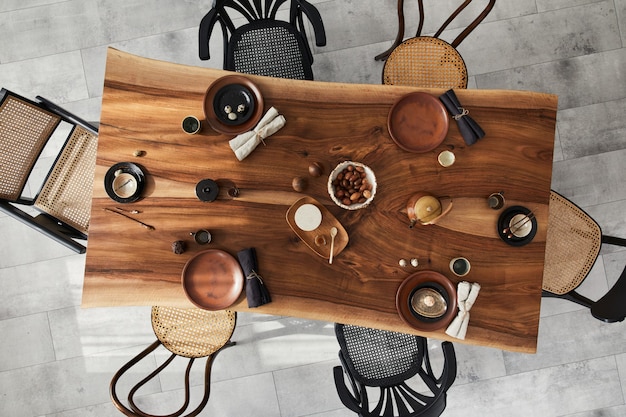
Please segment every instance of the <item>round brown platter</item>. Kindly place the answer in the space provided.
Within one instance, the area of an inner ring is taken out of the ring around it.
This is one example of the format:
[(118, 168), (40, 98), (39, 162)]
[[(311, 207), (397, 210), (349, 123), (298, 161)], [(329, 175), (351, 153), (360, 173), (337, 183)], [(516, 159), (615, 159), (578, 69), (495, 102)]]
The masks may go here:
[[(397, 291), (396, 298), (396, 308), (402, 320), (408, 325), (418, 330), (425, 331), (434, 331), (442, 328), (448, 325), (457, 313), (457, 295), (455, 286), (448, 278), (437, 272), (429, 270), (423, 270), (415, 273), (406, 278), (401, 284)], [(433, 319), (425, 317), (421, 319), (417, 317), (411, 307), (411, 297), (415, 290), (421, 288), (433, 288), (445, 292), (444, 296), (447, 300), (447, 310), (439, 319)]]
[[(205, 117), (209, 125), (215, 130), (220, 133), (236, 135), (253, 129), (259, 121), (263, 115), (264, 103), (263, 98), (259, 89), (254, 83), (244, 76), (236, 75), (227, 75), (216, 80), (210, 85), (205, 94), (204, 103), (204, 111)], [(239, 104), (243, 104), (246, 109), (236, 120), (230, 120), (227, 113), (224, 109), (227, 104), (232, 108), (231, 112), (236, 112), (236, 109)]]
[(391, 137), (399, 147), (409, 152), (422, 153), (435, 149), (442, 143), (447, 134), (449, 126), (448, 114), (443, 104), (435, 97), (429, 94), (420, 92), (413, 92), (400, 97), (393, 105), (388, 116), (388, 129)]
[(182, 273), (182, 285), (186, 295), (191, 302), (198, 307), (209, 310), (222, 310), (232, 305), (239, 297), (243, 289), (244, 279), (240, 265), (234, 257), (223, 251), (215, 249), (210, 249), (197, 254), (186, 263)]

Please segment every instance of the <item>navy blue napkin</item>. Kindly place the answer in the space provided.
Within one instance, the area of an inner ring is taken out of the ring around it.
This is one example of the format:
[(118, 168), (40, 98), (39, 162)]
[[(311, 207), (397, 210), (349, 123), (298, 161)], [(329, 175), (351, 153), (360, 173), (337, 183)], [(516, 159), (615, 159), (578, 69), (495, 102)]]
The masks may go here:
[(246, 278), (246, 282), (245, 287), (247, 300), (249, 308), (254, 308), (271, 302), (271, 297), (261, 277), (258, 273), (258, 263), (255, 248), (248, 248), (242, 250), (237, 253), (238, 259)]
[(468, 146), (472, 145), (485, 136), (485, 133), (475, 120), (469, 116), (469, 111), (463, 108), (453, 90), (451, 89), (439, 97), (442, 102), (450, 114), (457, 123), (460, 132), (465, 142)]

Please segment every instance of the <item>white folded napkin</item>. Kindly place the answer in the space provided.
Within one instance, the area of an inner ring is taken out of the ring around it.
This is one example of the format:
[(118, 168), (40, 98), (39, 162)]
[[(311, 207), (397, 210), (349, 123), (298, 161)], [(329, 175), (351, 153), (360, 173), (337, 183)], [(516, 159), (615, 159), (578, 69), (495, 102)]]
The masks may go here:
[(460, 339), (465, 339), (470, 316), (469, 312), (473, 305), (477, 297), (481, 287), (478, 283), (471, 283), (463, 281), (458, 284), (457, 297), (457, 302), (459, 309), (458, 314), (447, 328), (445, 333), (453, 337)]
[(278, 114), (278, 111), (273, 107), (271, 107), (253, 130), (241, 134), (229, 141), (230, 147), (234, 152), (239, 161), (241, 161), (247, 157), (256, 147), (256, 146), (266, 138), (276, 132), (284, 126), (286, 122), (284, 116)]

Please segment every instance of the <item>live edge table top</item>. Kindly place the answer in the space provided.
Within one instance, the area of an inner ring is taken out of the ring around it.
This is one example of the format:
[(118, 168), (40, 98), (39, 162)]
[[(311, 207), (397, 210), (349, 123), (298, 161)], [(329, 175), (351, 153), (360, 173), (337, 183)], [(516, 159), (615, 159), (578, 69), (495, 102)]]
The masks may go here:
[[(230, 309), (354, 324), (450, 340), (443, 329), (423, 334), (402, 322), (394, 303), (399, 284), (416, 271), (433, 270), (446, 276), (455, 284), (462, 280), (480, 283), (482, 288), (473, 309), (465, 343), (524, 352), (536, 351), (556, 118), (557, 97), (542, 93), (494, 90), (456, 90), (459, 100), (487, 134), (473, 146), (466, 146), (453, 119), (444, 143), (427, 153), (409, 153), (396, 146), (387, 130), (388, 113), (396, 100), (409, 92), (424, 91), (437, 97), (445, 91), (404, 87), (289, 80), (246, 75), (261, 91), (266, 110), (273, 106), (286, 118), (286, 125), (240, 163), (227, 143), (233, 136), (215, 132), (204, 122), (200, 134), (188, 135), (181, 130), (181, 119), (192, 114), (204, 120), (203, 97), (212, 82), (230, 72), (156, 61), (108, 49), (83, 294), (83, 307), (134, 305), (164, 305), (192, 307), (181, 286), (181, 273), (186, 262), (197, 253), (210, 248), (223, 250), (233, 255), (247, 247), (256, 247), (260, 273), (271, 294), (272, 302), (250, 311), (243, 293)], [(317, 199), (339, 220), (349, 234), (349, 243), (331, 264), (306, 246), (289, 227), (285, 215), (290, 206), (305, 195)], [(374, 201), (366, 208), (349, 212), (333, 204), (327, 192), (327, 175), (340, 161), (360, 161), (373, 169), (379, 186)], [(520, 204), (535, 212), (538, 232), (531, 243), (518, 247), (507, 245), (497, 236), (496, 225), (500, 211), (488, 208), (486, 196), (503, 190), (507, 206)], [(135, 162), (148, 174), (143, 199), (123, 206), (109, 198), (104, 189), (104, 173), (117, 162)], [(405, 207), (410, 196), (420, 191), (453, 198), (454, 208), (437, 225), (410, 227)], [(207, 177), (221, 185), (216, 202), (200, 202), (195, 193), (196, 184)], [(461, 280), (449, 271), (449, 260), (462, 255), (471, 261), (471, 272)], [(131, 216), (155, 228), (151, 231), (130, 220), (105, 210), (119, 207), (142, 212)], [(214, 240), (205, 246), (194, 243), (190, 231), (210, 229)], [(437, 155), (447, 148), (456, 154), (456, 163), (447, 169), (437, 164)], [(292, 189), (292, 178), (305, 177), (308, 186), (301, 194)], [(320, 177), (310, 177), (307, 166), (319, 161), (325, 174)], [(178, 240), (186, 241), (187, 250), (181, 254), (172, 253), (171, 243)], [(419, 267), (399, 266), (399, 259), (419, 259)], [(225, 192), (234, 183), (241, 191), (236, 199)]]

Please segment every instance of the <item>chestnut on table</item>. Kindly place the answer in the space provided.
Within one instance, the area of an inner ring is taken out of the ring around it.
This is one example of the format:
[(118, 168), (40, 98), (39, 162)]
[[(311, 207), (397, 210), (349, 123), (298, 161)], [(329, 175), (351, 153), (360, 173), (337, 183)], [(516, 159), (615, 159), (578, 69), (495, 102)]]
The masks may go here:
[[(273, 106), (286, 118), (286, 125), (240, 162), (227, 143), (235, 136), (215, 131), (205, 123), (196, 135), (185, 134), (180, 123), (189, 114), (203, 119), (205, 93), (211, 84), (230, 72), (155, 61), (108, 49), (83, 294), (83, 306), (150, 305), (192, 306), (181, 287), (181, 273), (187, 261), (203, 250), (218, 249), (234, 255), (241, 249), (255, 246), (264, 282), (271, 294), (272, 302), (256, 308), (255, 312), (354, 324), (451, 340), (442, 329), (425, 333), (403, 322), (394, 303), (398, 289), (407, 278), (420, 271), (435, 271), (456, 284), (462, 280), (481, 283), (481, 292), (472, 310), (466, 339), (460, 342), (525, 352), (536, 351), (557, 102), (555, 96), (534, 92), (459, 90), (456, 95), (488, 135), (471, 147), (466, 146), (454, 122), (444, 140), (434, 149), (419, 153), (403, 150), (391, 139), (387, 126), (389, 111), (398, 99), (417, 90), (438, 97), (444, 90), (290, 80), (247, 75), (263, 96), (265, 111)], [(347, 231), (348, 245), (330, 262), (317, 254), (294, 233), (286, 219), (287, 210), (302, 197), (311, 197), (325, 207)], [(371, 168), (377, 178), (376, 196), (366, 208), (348, 211), (334, 204), (328, 192), (328, 176), (334, 167), (347, 160), (360, 162)], [(124, 161), (140, 164), (146, 176), (142, 198), (125, 206), (142, 212), (131, 216), (154, 227), (153, 231), (102, 209), (118, 206), (104, 190), (104, 176), (112, 165)], [(497, 233), (498, 216), (510, 206), (524, 206), (533, 212), (537, 227), (533, 241), (521, 246), (506, 244)], [(407, 201), (418, 192), (453, 199), (453, 208), (434, 224), (408, 228)], [(221, 189), (214, 202), (198, 201), (195, 185), (202, 179), (213, 178)], [(471, 262), (471, 271), (461, 279), (449, 271), (450, 260), (463, 256)], [(211, 243), (198, 246), (189, 233), (202, 229), (211, 231)], [(500, 211), (489, 207), (488, 196), (503, 191), (507, 201)], [(454, 151), (455, 164), (443, 168), (436, 159), (443, 150)], [(243, 293), (229, 309), (248, 311)], [(294, 177), (307, 179), (301, 193), (291, 188)], [(172, 253), (171, 243), (183, 240), (186, 250), (181, 254)], [(322, 175), (310, 175), (309, 166), (318, 162)], [(416, 265), (399, 266), (399, 259), (417, 259)], [(236, 197), (227, 193), (236, 187)]]

